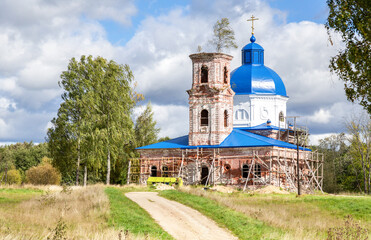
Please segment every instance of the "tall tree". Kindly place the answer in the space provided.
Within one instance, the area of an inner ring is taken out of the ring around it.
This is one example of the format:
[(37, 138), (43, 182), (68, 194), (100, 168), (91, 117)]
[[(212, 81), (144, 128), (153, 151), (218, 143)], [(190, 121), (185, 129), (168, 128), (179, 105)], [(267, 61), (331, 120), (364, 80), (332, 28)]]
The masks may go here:
[(363, 107), (371, 114), (371, 9), (371, 1), (367, 0), (327, 0), (329, 10), (329, 14), (326, 25), (328, 32), (332, 29), (340, 33), (345, 44), (345, 49), (339, 51), (337, 55), (332, 58), (330, 62), (330, 70), (336, 73), (344, 83), (345, 92), (348, 99), (353, 102), (358, 100)]
[[(133, 132), (134, 130), (134, 125), (131, 119), (131, 112), (138, 98), (133, 91), (132, 85), (133, 77), (132, 73), (128, 65), (120, 65), (112, 61), (108, 61), (101, 57), (96, 57), (94, 60), (92, 56), (82, 56), (79, 62), (72, 58), (66, 71), (62, 72), (60, 85), (64, 90), (62, 97), (64, 101), (59, 108), (57, 118), (52, 121), (54, 126), (48, 133), (48, 140), (51, 146), (55, 147), (53, 157), (59, 156), (59, 160), (62, 160), (61, 155), (64, 150), (71, 157), (75, 157), (76, 171), (76, 184), (79, 184), (79, 171), (81, 163), (84, 167), (84, 186), (86, 183), (88, 169), (94, 170), (97, 176), (102, 174), (102, 168), (106, 166), (106, 184), (110, 183), (111, 162), (115, 163), (119, 158), (121, 152), (126, 150), (126, 146), (134, 142)], [(67, 167), (62, 164), (58, 164), (63, 167)]]
[[(108, 61), (100, 56), (95, 59), (89, 58), (90, 63), (93, 67), (92, 72), (94, 80), (92, 83), (92, 91), (88, 99), (88, 106), (94, 106), (89, 117), (94, 123), (94, 131), (92, 131), (92, 138), (94, 142), (94, 148), (100, 157), (105, 156), (107, 172), (106, 177), (106, 184), (110, 184), (110, 177), (112, 161), (123, 160), (119, 158), (120, 154), (126, 146), (134, 143), (134, 125), (131, 118), (132, 110), (136, 102), (136, 96), (132, 89), (133, 75), (128, 65), (120, 65), (113, 61)], [(112, 165), (115, 166), (115, 161)]]
[(350, 152), (352, 156), (354, 162), (359, 162), (362, 168), (363, 183), (364, 193), (370, 194), (371, 182), (371, 121), (369, 117), (363, 117), (351, 120), (347, 124), (348, 131), (350, 135), (349, 140), (350, 144)]
[(83, 136), (84, 128), (89, 121), (87, 114), (89, 110), (87, 105), (87, 94), (90, 89), (92, 78), (91, 71), (92, 67), (90, 64), (90, 57), (82, 56), (78, 62), (74, 57), (70, 61), (67, 70), (62, 72), (59, 84), (64, 90), (62, 97), (64, 101), (61, 105), (59, 110), (66, 118), (66, 124), (72, 139), (74, 139), (76, 144), (76, 180), (75, 185), (79, 184), (81, 157), (81, 143), (83, 140)]
[(135, 130), (136, 146), (138, 147), (147, 145), (152, 144), (157, 142), (158, 134), (160, 130), (159, 128), (156, 128), (156, 122), (153, 118), (153, 115), (151, 103), (149, 102), (146, 108), (141, 115), (137, 118), (135, 126)]
[(214, 25), (213, 30), (214, 34), (212, 39), (211, 42), (215, 47), (217, 52), (221, 52), (223, 49), (236, 48), (237, 48), (237, 46), (235, 42), (234, 32), (232, 28), (230, 27), (228, 18), (221, 18), (223, 19), (217, 21)]

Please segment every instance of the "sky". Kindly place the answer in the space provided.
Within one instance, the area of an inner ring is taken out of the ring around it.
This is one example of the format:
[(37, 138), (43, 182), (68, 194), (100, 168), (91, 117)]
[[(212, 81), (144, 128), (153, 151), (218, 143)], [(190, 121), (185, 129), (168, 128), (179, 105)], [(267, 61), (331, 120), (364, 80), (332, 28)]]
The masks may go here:
[(347, 102), (343, 88), (343, 83), (328, 70), (329, 59), (344, 47), (338, 34), (330, 32), (334, 44), (330, 44), (324, 24), (328, 13), (325, 0), (189, 0), (63, 0), (0, 0), (0, 144), (29, 141), (44, 142), (47, 130), (51, 125), (50, 121), (55, 117), (61, 102), (62, 89), (58, 85), (60, 73), (66, 69), (69, 61), (73, 57), (78, 58), (82, 55), (101, 56), (131, 67), (137, 84), (136, 91), (144, 94), (145, 100), (139, 103), (134, 111), (134, 115), (140, 114), (147, 102), (151, 100), (155, 119), (161, 129), (160, 136), (178, 137), (188, 133), (188, 97), (185, 91), (191, 87), (191, 61), (188, 56), (196, 52), (199, 45), (206, 51), (215, 51), (208, 42), (212, 37), (212, 27), (215, 22), (224, 17), (228, 18), (234, 31), (238, 48), (226, 52), (234, 57), (231, 64), (232, 70), (240, 66), (241, 48), (248, 43), (251, 33), (251, 23), (245, 21), (253, 15), (260, 19), (254, 23), (256, 40), (265, 50), (265, 65), (276, 71), (284, 81), (289, 98), (287, 105), (287, 115), (300, 116), (298, 123), (310, 129), (312, 144), (316, 144), (319, 139), (332, 134), (346, 131), (344, 122), (349, 116), (362, 114), (363, 110), (358, 105)]

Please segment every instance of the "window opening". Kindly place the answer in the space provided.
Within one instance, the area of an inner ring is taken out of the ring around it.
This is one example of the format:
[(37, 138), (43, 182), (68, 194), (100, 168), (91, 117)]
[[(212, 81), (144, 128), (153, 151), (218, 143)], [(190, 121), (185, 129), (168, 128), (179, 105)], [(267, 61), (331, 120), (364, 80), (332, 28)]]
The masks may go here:
[(242, 168), (242, 176), (243, 178), (247, 178), (248, 176), (249, 170), (249, 166), (246, 164), (244, 164)]
[(204, 65), (204, 66), (201, 67), (201, 83), (207, 83), (208, 81), (208, 67)]
[(229, 171), (231, 169), (231, 165), (229, 164), (225, 164), (224, 167), (226, 171)]
[(256, 164), (255, 167), (254, 171), (255, 169), (255, 175), (259, 177), (261, 177), (261, 166), (258, 164)]
[(279, 120), (280, 122), (284, 122), (284, 116), (282, 110), (279, 114)]
[(224, 127), (227, 127), (228, 125), (228, 112), (226, 109), (224, 112)]
[(162, 177), (168, 177), (169, 175), (169, 171), (168, 166), (164, 165), (163, 167), (162, 165)]
[(157, 175), (157, 167), (156, 166), (152, 166), (151, 169), (151, 177), (156, 177)]
[(224, 68), (224, 83), (227, 84), (228, 82), (228, 70), (226, 66)]
[(201, 111), (201, 126), (208, 126), (208, 111), (204, 109), (204, 110)]

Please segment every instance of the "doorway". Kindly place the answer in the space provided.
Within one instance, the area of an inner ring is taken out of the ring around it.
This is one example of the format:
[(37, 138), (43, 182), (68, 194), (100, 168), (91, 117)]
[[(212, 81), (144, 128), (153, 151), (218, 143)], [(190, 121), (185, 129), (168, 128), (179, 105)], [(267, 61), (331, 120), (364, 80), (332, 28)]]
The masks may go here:
[[(201, 184), (204, 185), (206, 184), (209, 173), (209, 170), (207, 166), (202, 166), (201, 171)], [(210, 183), (210, 180), (209, 181)]]

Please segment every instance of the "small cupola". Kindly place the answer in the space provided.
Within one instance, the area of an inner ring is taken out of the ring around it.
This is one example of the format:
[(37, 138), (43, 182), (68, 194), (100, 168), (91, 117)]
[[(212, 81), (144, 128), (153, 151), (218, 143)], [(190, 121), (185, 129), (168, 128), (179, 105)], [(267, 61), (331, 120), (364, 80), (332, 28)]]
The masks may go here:
[(259, 44), (255, 43), (256, 39), (254, 35), (252, 34), (250, 41), (252, 43), (247, 44), (243, 49), (242, 47), (242, 65), (249, 64), (264, 64), (264, 50)]

